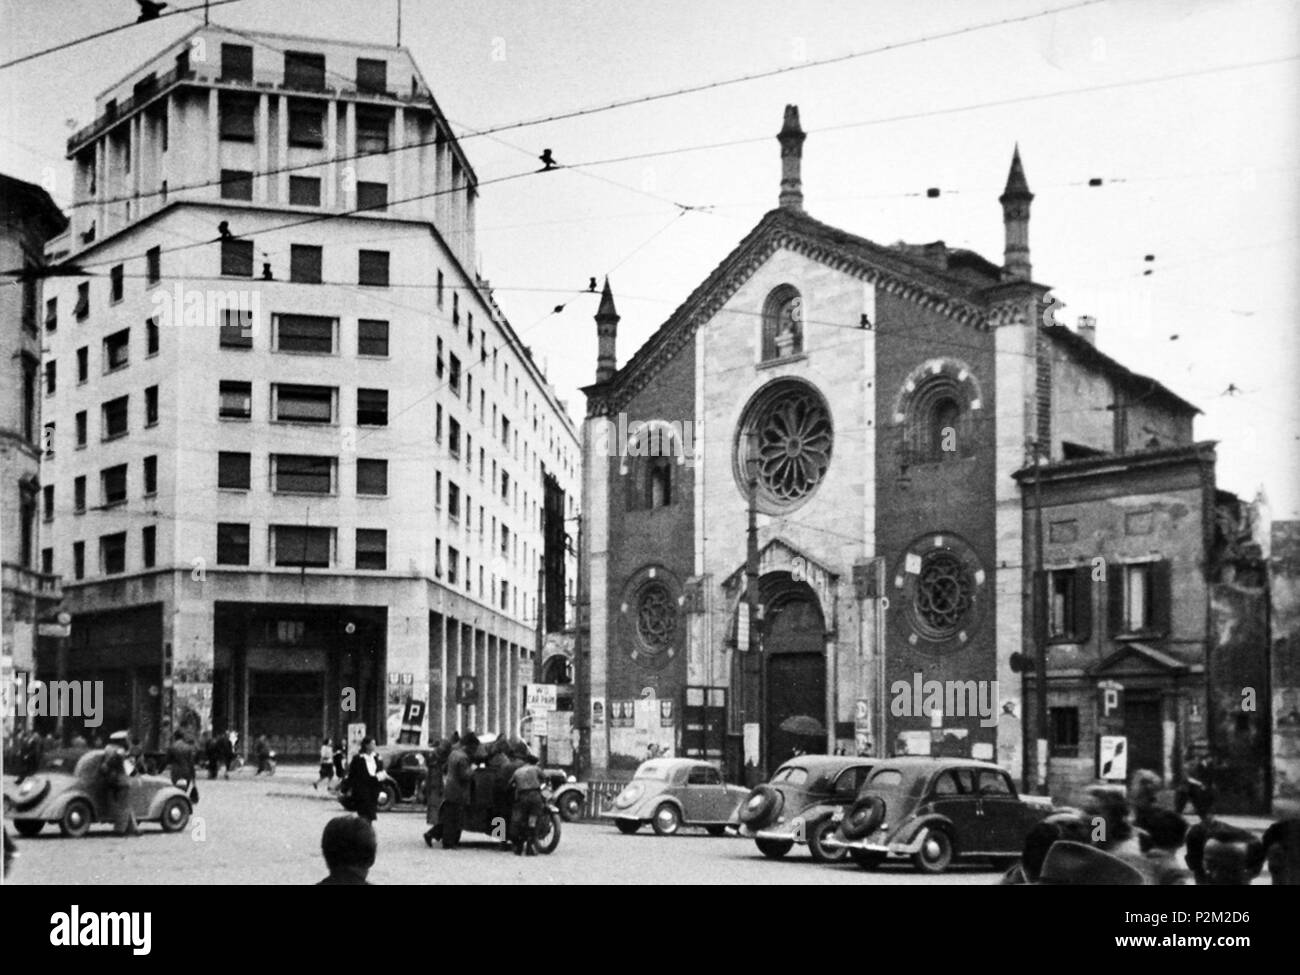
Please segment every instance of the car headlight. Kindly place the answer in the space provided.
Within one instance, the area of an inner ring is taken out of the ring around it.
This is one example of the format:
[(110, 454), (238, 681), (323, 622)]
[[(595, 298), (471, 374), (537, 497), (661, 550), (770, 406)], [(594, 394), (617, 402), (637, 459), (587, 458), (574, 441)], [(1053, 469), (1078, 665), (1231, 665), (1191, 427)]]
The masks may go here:
[(566, 779), (566, 783), (577, 783), (577, 778), (573, 775), (569, 775)]
[(643, 795), (644, 787), (638, 783), (631, 783), (622, 790), (615, 801), (615, 806), (622, 808), (629, 806), (638, 800)]

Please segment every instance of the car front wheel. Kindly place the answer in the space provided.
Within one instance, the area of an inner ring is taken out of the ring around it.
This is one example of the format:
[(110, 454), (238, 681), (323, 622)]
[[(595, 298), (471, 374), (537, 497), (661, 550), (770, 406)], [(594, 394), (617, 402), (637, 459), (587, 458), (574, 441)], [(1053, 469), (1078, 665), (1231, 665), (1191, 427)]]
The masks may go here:
[(63, 835), (76, 838), (86, 835), (94, 819), (93, 810), (89, 803), (83, 799), (74, 799), (68, 803), (59, 823), (60, 829)]
[(676, 834), (681, 827), (682, 821), (679, 811), (672, 805), (668, 803), (663, 803), (655, 810), (652, 821), (652, 825), (656, 834), (662, 836), (670, 836)]
[(618, 829), (622, 834), (629, 835), (636, 833), (642, 824), (638, 821), (634, 820), (617, 819), (615, 822)]
[(564, 820), (570, 822), (577, 821), (581, 816), (583, 809), (583, 799), (581, 795), (575, 792), (568, 792), (560, 798), (558, 805), (561, 814)]
[(913, 864), (920, 872), (934, 874), (943, 873), (951, 863), (953, 856), (953, 846), (951, 836), (941, 828), (928, 828), (920, 848), (913, 856)]
[(810, 854), (815, 862), (824, 863), (834, 863), (843, 862), (847, 857), (848, 850), (841, 848), (828, 848), (823, 845), (825, 840), (833, 835), (836, 829), (836, 824), (829, 819), (824, 819), (815, 825), (809, 830), (807, 840)]
[(189, 821), (191, 814), (191, 808), (188, 800), (180, 796), (173, 796), (166, 801), (161, 811), (160, 822), (162, 829), (166, 832), (177, 832), (183, 829)]
[(759, 850), (765, 857), (773, 859), (779, 859), (783, 857), (793, 848), (793, 841), (784, 841), (764, 839), (757, 839), (755, 842)]
[(39, 834), (45, 824), (40, 820), (15, 820), (14, 823), (15, 828), (20, 835), (24, 837), (34, 837)]
[(400, 800), (400, 795), (396, 784), (391, 781), (386, 781), (381, 783), (377, 802), (377, 809), (380, 811), (390, 811), (396, 807)]

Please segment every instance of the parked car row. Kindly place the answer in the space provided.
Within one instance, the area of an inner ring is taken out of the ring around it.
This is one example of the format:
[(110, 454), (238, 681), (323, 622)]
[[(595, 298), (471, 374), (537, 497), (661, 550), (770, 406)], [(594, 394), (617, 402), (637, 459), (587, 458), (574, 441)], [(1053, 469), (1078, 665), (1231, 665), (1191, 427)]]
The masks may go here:
[(729, 830), (753, 840), (762, 855), (777, 860), (803, 845), (816, 862), (834, 863), (849, 860), (870, 870), (892, 858), (909, 860), (920, 872), (941, 873), (959, 860), (986, 860), (1000, 866), (1019, 857), (1027, 832), (1055, 809), (1048, 798), (1020, 796), (1009, 774), (993, 763), (954, 758), (882, 758), (803, 755), (782, 764), (767, 783), (750, 790), (724, 783), (716, 766), (693, 759), (659, 759), (645, 762), (600, 817), (611, 820), (622, 833), (632, 834), (648, 823), (659, 836), (673, 835), (683, 827), (698, 826), (717, 836)]

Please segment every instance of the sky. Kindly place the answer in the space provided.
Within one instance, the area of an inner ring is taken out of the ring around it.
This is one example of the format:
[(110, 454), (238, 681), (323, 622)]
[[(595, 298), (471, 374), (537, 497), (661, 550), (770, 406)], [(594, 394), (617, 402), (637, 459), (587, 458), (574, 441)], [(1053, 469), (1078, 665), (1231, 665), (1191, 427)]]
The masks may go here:
[[(1095, 315), (1099, 348), (1201, 407), (1196, 437), (1219, 441), (1219, 485), (1250, 499), (1262, 487), (1274, 518), (1300, 518), (1300, 179), (1300, 7), (1289, 0), (840, 0), (659, 0), (655, 3), (402, 0), (402, 36), (458, 134), (781, 69), (773, 76), (463, 139), (480, 179), (478, 264), (507, 316), (579, 422), (595, 366), (595, 295), (584, 293), (589, 278), (609, 275), (621, 316), (618, 359), (624, 363), (777, 201), (780, 171), (778, 133), (785, 103), (798, 104), (805, 131), (803, 178), (806, 209), (813, 217), (883, 244), (940, 240), (1001, 262), (1003, 231), (998, 198), (1017, 142), (1034, 198), (1030, 235), (1034, 278), (1052, 286), (1062, 325)], [(180, 13), (0, 71), (0, 171), (49, 186), (67, 204), (70, 171), (62, 149), (71, 130), (94, 119), (94, 95), (200, 21)], [(398, 0), (243, 0), (212, 10), (213, 22), (247, 29), (396, 44)], [(129, 0), (0, 0), (0, 62), (135, 19), (137, 7)], [(564, 168), (490, 185), (492, 179), (534, 171), (546, 147)], [(832, 65), (808, 63), (859, 52)]]

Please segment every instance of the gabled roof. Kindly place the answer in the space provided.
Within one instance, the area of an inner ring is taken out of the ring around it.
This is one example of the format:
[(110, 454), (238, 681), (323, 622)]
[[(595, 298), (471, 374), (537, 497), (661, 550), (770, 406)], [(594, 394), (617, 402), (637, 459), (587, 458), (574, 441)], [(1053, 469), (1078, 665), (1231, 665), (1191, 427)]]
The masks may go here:
[(1090, 668), (1090, 672), (1095, 676), (1114, 670), (1120, 663), (1135, 657), (1138, 664), (1161, 672), (1180, 673), (1185, 672), (1190, 668), (1187, 663), (1141, 642), (1131, 641), (1122, 645)]
[(41, 186), (23, 181), (0, 173), (0, 215), (6, 223), (22, 223), (35, 220), (39, 222), (42, 240), (48, 240), (64, 230), (68, 222), (63, 213)]
[(931, 261), (832, 227), (803, 213), (785, 208), (770, 210), (607, 383), (587, 388), (593, 416), (606, 412), (611, 402), (631, 396), (646, 386), (657, 370), (691, 338), (698, 327), (710, 320), (769, 256), (782, 246), (873, 283), (886, 292), (914, 300), (974, 327), (987, 328), (987, 318), (980, 292), (991, 285), (977, 270), (995, 266), (970, 252), (960, 251), (956, 269), (943, 269)]
[(1144, 399), (1158, 400), (1178, 413), (1194, 415), (1202, 411), (1170, 390), (1155, 379), (1133, 372), (1114, 359), (1097, 349), (1089, 342), (1067, 327), (1059, 325), (1043, 326), (1042, 331), (1073, 358), (1081, 364), (1103, 374), (1118, 386), (1136, 393)]

